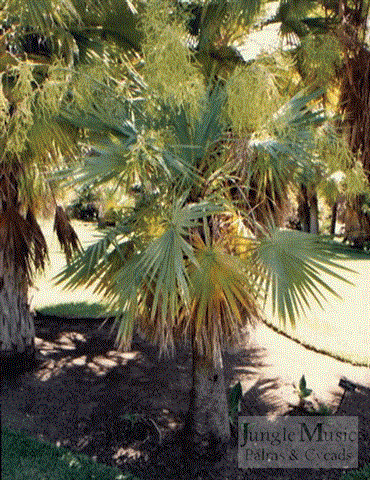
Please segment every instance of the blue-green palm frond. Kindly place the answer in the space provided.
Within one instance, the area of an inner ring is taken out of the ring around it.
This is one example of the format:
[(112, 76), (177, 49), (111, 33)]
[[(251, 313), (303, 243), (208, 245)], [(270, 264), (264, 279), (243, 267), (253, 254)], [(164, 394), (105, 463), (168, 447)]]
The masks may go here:
[(262, 191), (267, 181), (278, 190), (284, 191), (287, 183), (291, 180), (293, 175), (297, 170), (311, 171), (315, 145), (315, 133), (314, 128), (323, 123), (325, 119), (322, 108), (311, 110), (308, 105), (322, 96), (322, 90), (309, 94), (299, 93), (282, 106), (264, 128), (254, 134), (249, 144), (249, 148), (257, 153), (256, 161), (251, 164), (252, 171), (250, 175), (254, 174), (259, 183), (259, 187)]
[(261, 131), (254, 134), (250, 146), (258, 151), (266, 151), (273, 159), (283, 158), (285, 162), (295, 165), (306, 164), (310, 159), (312, 155), (312, 151), (315, 145), (313, 128), (322, 124), (325, 120), (324, 112), (322, 108), (310, 109), (309, 105), (311, 102), (319, 99), (323, 92), (320, 90), (310, 94), (299, 93), (287, 102), (275, 113), (273, 117)]
[(224, 88), (219, 82), (213, 89), (213, 90), (207, 93), (205, 98), (201, 100), (200, 115), (195, 119), (193, 127), (194, 135), (194, 144), (206, 147), (213, 144), (219, 140), (224, 130), (224, 126), (221, 115), (226, 99), (226, 93)]
[[(136, 322), (139, 313), (145, 320), (144, 328), (149, 332), (149, 336), (156, 334), (156, 339), (163, 348), (167, 345), (173, 345), (172, 334), (181, 311), (189, 308), (191, 299), (188, 269), (188, 265), (192, 263), (197, 269), (197, 262), (189, 236), (189, 230), (195, 227), (199, 224), (200, 219), (221, 211), (222, 207), (204, 202), (199, 204), (183, 205), (183, 199), (179, 199), (157, 222), (157, 229), (159, 236), (151, 239), (141, 251), (136, 263), (129, 262), (115, 275), (115, 281), (123, 316), (120, 320), (124, 326), (118, 336), (118, 342), (122, 345), (127, 345), (130, 339), (124, 336), (133, 329), (132, 324)], [(128, 287), (128, 277), (136, 288)]]
[(338, 296), (326, 281), (325, 276), (337, 278), (347, 283), (351, 283), (338, 273), (337, 269), (350, 270), (338, 262), (342, 257), (338, 248), (332, 248), (329, 243), (321, 241), (319, 237), (312, 234), (297, 231), (275, 230), (268, 236), (255, 243), (252, 256), (253, 266), (253, 273), (267, 295), (271, 294), (273, 313), (277, 312), (280, 319), (284, 324), (288, 317), (293, 326), (296, 317), (310, 305), (310, 301), (313, 300), (322, 306), (321, 300), (326, 300), (324, 292)]
[(54, 279), (57, 284), (64, 283), (65, 288), (70, 289), (74, 289), (83, 286), (89, 286), (93, 285), (96, 292), (105, 294), (109, 297), (115, 295), (113, 285), (110, 281), (114, 273), (120, 268), (121, 264), (129, 258), (133, 252), (134, 245), (132, 239), (125, 237), (122, 238), (121, 229), (110, 229), (99, 237), (99, 239), (77, 254), (74, 258)]
[(174, 142), (171, 144), (167, 144), (163, 153), (164, 158), (171, 159), (175, 159), (188, 168), (188, 172), (191, 173), (191, 178), (195, 179), (197, 171), (204, 169), (207, 158), (223, 135), (224, 131), (224, 125), (222, 121), (221, 114), (226, 98), (225, 92), (221, 85), (216, 85), (212, 91), (207, 93), (205, 97), (200, 100), (199, 110), (196, 115), (192, 114), (183, 107), (176, 111), (172, 109), (167, 109), (167, 114), (164, 118), (171, 127)]

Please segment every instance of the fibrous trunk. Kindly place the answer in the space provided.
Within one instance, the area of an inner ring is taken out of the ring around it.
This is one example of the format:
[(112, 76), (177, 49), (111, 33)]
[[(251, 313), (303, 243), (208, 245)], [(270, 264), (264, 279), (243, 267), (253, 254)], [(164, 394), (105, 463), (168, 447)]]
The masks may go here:
[(216, 362), (200, 354), (195, 346), (193, 348), (193, 378), (187, 427), (191, 437), (191, 442), (198, 443), (204, 441), (215, 440), (221, 442), (227, 442), (230, 438), (230, 427), (228, 411), (228, 405), (225, 384), (224, 373), (221, 354)]
[[(369, 21), (369, 5), (363, 1), (356, 1), (351, 16), (342, 17), (345, 22), (342, 36), (342, 40), (346, 49), (342, 79), (340, 103), (342, 117), (341, 128), (346, 137), (351, 150), (362, 164), (365, 173), (370, 181), (370, 51), (364, 39), (368, 33)], [(364, 198), (360, 194), (348, 204), (350, 208), (355, 210), (361, 229), (358, 240), (361, 244), (363, 238), (370, 239), (370, 214), (364, 210)], [(346, 224), (345, 228), (347, 236), (352, 234)], [(346, 9), (349, 2), (343, 2), (343, 8)]]
[(305, 185), (301, 185), (300, 191), (298, 197), (298, 215), (301, 225), (302, 231), (306, 232), (310, 232), (310, 207), (308, 197), (307, 188)]
[(32, 358), (35, 350), (34, 345), (35, 332), (34, 325), (34, 321), (28, 303), (27, 294), (27, 290), (24, 285), (24, 279), (16, 278), (14, 271), (4, 270), (3, 265), (0, 273), (0, 312), (1, 330), (0, 334), (1, 346), (1, 355), (2, 359), (10, 358), (16, 362), (17, 358), (28, 359)]
[(317, 194), (314, 188), (309, 188), (302, 184), (300, 190), (298, 197), (298, 215), (301, 225), (301, 230), (308, 233), (319, 234), (318, 204)]

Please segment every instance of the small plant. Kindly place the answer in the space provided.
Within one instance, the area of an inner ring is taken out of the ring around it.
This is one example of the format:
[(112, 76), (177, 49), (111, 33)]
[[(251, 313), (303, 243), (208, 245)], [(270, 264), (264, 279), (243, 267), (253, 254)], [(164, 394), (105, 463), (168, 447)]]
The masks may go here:
[(70, 217), (86, 221), (93, 221), (98, 219), (98, 208), (97, 204), (98, 200), (98, 195), (94, 189), (94, 184), (91, 184), (75, 189), (76, 198), (68, 207), (67, 211)]
[[(328, 406), (323, 403), (316, 400), (312, 395), (313, 390), (308, 388), (307, 387), (307, 383), (304, 375), (303, 374), (300, 380), (298, 386), (295, 386), (295, 393), (299, 396), (299, 401), (298, 405), (292, 406), (291, 410), (287, 413), (290, 415), (294, 414), (313, 415), (331, 415), (333, 412)], [(311, 396), (313, 397), (309, 400), (307, 399)]]
[(342, 480), (369, 480), (370, 476), (370, 464), (366, 464), (362, 469), (350, 472), (345, 474), (342, 478)]
[(238, 415), (238, 414), (240, 410), (240, 404), (242, 397), (242, 387), (240, 381), (234, 385), (230, 390), (228, 398), (229, 410), (229, 417), (231, 425), (235, 427), (237, 425)]
[(299, 403), (303, 405), (306, 398), (311, 395), (312, 391), (312, 389), (308, 389), (307, 386), (306, 380), (304, 375), (302, 375), (301, 379), (300, 379), (298, 387), (297, 386), (295, 390), (299, 397)]
[(140, 441), (145, 441), (149, 439), (154, 439), (159, 445), (162, 441), (162, 435), (161, 431), (155, 421), (143, 414), (137, 413), (129, 413), (131, 412), (119, 416), (122, 422), (135, 438)]

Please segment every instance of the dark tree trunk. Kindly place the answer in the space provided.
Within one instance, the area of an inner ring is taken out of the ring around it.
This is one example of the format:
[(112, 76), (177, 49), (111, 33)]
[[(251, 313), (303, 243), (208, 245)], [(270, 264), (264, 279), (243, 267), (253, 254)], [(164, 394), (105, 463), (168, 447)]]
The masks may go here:
[(303, 232), (318, 234), (319, 232), (318, 207), (318, 202), (316, 190), (312, 188), (309, 188), (305, 185), (301, 185), (300, 190), (298, 197), (298, 216), (301, 224), (301, 228)]
[(200, 354), (195, 347), (193, 350), (193, 381), (190, 398), (190, 403), (186, 428), (189, 435), (189, 439), (192, 443), (199, 444), (203, 442), (207, 445), (211, 441), (215, 440), (224, 444), (230, 440), (230, 427), (227, 398), (222, 360), (221, 355), (216, 363)]
[(298, 215), (301, 225), (302, 231), (306, 232), (310, 232), (310, 207), (308, 197), (307, 187), (305, 185), (301, 185), (301, 188), (298, 197)]
[[(361, 162), (364, 170), (370, 181), (370, 51), (364, 40), (368, 34), (369, 26), (369, 7), (366, 1), (360, 0), (353, 2), (342, 0), (343, 13), (341, 17), (342, 25), (342, 31), (340, 36), (344, 49), (344, 65), (341, 76), (341, 89), (340, 102), (342, 118), (341, 129), (346, 137), (351, 150)], [(363, 212), (363, 202), (360, 195), (348, 204), (349, 208), (355, 209), (362, 228), (364, 237), (370, 238), (370, 214)], [(346, 227), (346, 234), (350, 233)]]
[(338, 202), (335, 202), (333, 206), (332, 207), (331, 220), (330, 233), (331, 235), (335, 235), (336, 226), (337, 214), (338, 206)]

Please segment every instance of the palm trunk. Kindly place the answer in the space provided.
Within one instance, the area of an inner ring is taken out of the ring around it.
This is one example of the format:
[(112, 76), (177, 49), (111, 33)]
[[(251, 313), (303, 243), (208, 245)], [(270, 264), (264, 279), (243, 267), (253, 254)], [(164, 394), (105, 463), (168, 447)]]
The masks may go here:
[(305, 185), (301, 185), (300, 192), (298, 196), (298, 215), (301, 225), (302, 231), (306, 232), (310, 232), (310, 207), (308, 199), (307, 187)]
[(336, 227), (337, 214), (338, 206), (338, 202), (335, 202), (333, 206), (332, 207), (331, 220), (330, 233), (331, 235), (335, 235)]
[(309, 232), (317, 235), (319, 234), (319, 230), (318, 209), (318, 201), (316, 192), (312, 192), (310, 196), (309, 206), (310, 218), (310, 223)]
[(3, 268), (3, 272), (0, 272), (0, 319), (1, 323), (0, 344), (1, 358), (5, 360), (10, 359), (14, 367), (21, 367), (30, 360), (33, 360), (35, 351), (34, 341), (35, 337), (34, 320), (29, 308), (27, 296), (27, 289), (25, 286), (25, 275), (21, 278), (17, 278), (22, 272), (18, 269), (16, 275), (13, 269)]
[(188, 417), (188, 431), (190, 435), (190, 440), (194, 443), (208, 442), (214, 440), (224, 443), (230, 440), (230, 427), (228, 411), (228, 405), (225, 384), (224, 373), (221, 354), (216, 363), (200, 354), (195, 345), (193, 348), (193, 380)]

